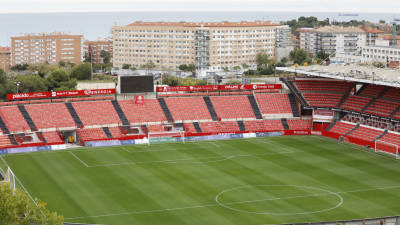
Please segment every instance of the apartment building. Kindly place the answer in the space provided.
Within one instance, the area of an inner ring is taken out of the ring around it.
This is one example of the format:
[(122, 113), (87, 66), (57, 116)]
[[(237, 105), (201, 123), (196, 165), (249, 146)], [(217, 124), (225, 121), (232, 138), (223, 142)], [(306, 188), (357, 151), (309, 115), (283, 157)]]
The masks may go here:
[(10, 66), (11, 52), (11, 48), (9, 47), (0, 47), (0, 69), (4, 70), (5, 72), (9, 72)]
[(312, 53), (314, 54), (317, 48), (317, 35), (314, 28), (299, 28), (301, 29), (297, 29), (297, 30), (299, 34), (298, 43), (298, 47), (301, 49), (303, 49), (310, 53)]
[(114, 25), (112, 29), (113, 37), (113, 66), (121, 68), (123, 64), (130, 64), (137, 68), (151, 61), (155, 64), (157, 69), (170, 70), (174, 71), (182, 64), (195, 64), (198, 70), (221, 70), (221, 68), (239, 66), (243, 64), (251, 65), (255, 65), (255, 57), (257, 53), (264, 52), (274, 57), (275, 51), (276, 28), (280, 25), (265, 21), (245, 22), (206, 22), (202, 23), (180, 22), (142, 22), (138, 21), (125, 26)]
[(384, 31), (374, 28), (367, 26), (361, 27), (366, 33), (366, 45), (375, 45), (376, 40), (380, 39), (384, 34)]
[(50, 34), (43, 34), (31, 35), (31, 34), (15, 37), (11, 37), (11, 65), (22, 64), (26, 63), (31, 64), (48, 62), (49, 63), (58, 63), (62, 61), (78, 64), (82, 62), (82, 43), (83, 35), (72, 35), (61, 33), (52, 33)]
[(300, 44), (300, 48), (304, 49), (310, 53), (315, 54), (322, 50), (327, 53), (331, 54), (335, 53), (340, 54), (359, 55), (362, 47), (366, 45), (366, 32), (360, 28), (356, 27), (327, 26), (323, 27), (317, 28), (307, 28), (299, 29)]
[(375, 61), (379, 62), (383, 62), (400, 61), (400, 47), (398, 46), (392, 46), (386, 45), (388, 46), (364, 46), (362, 49), (362, 54), (363, 62), (375, 62)]
[(110, 53), (110, 57), (111, 55), (111, 40), (99, 40), (95, 41), (85, 41), (84, 43), (83, 52), (84, 50), (84, 55), (86, 55), (91, 58), (93, 64), (103, 64), (104, 62), (104, 60), (102, 56), (101, 58), (101, 53), (103, 50)]

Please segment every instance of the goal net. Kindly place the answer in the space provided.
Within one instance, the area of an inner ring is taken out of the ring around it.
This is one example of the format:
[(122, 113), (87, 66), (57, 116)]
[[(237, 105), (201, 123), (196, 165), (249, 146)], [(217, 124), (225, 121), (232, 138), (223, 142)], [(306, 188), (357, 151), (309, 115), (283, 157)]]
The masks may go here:
[(338, 140), (340, 142), (345, 142), (349, 143), (349, 139), (345, 136), (340, 136)]
[(399, 145), (397, 145), (392, 143), (384, 142), (386, 141), (376, 140), (374, 144), (374, 151), (377, 152), (379, 151), (380, 152), (388, 153), (393, 155), (397, 158), (395, 159), (399, 159)]
[(16, 189), (15, 175), (14, 174), (10, 167), (9, 166), (6, 170), (6, 171), (1, 170), (1, 172), (3, 176), (4, 180), (1, 182), (5, 182), (8, 183), (11, 189), (14, 190)]
[[(176, 141), (180, 141), (183, 143), (185, 143), (185, 135), (184, 131), (180, 131), (176, 130), (174, 131), (156, 132), (149, 132), (148, 135), (148, 145), (150, 145), (152, 143), (173, 142)], [(179, 138), (178, 140), (175, 138)]]

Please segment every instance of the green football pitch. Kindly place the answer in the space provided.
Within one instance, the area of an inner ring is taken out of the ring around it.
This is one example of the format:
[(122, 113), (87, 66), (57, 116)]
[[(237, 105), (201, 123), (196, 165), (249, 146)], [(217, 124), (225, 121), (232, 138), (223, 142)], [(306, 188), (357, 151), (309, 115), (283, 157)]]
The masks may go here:
[(156, 144), (151, 146), (137, 145), (100, 148), (83, 148), (71, 150), (8, 155), (2, 156), (2, 163), (7, 163), (31, 195), (47, 202), (50, 209), (55, 210), (64, 216), (66, 222), (115, 225), (128, 225), (132, 224), (149, 225), (181, 224), (194, 225), (214, 224), (223, 225), (252, 225), (346, 220), (400, 215), (400, 161), (348, 144), (339, 143), (335, 140), (317, 136), (284, 136), (276, 137), (185, 143)]

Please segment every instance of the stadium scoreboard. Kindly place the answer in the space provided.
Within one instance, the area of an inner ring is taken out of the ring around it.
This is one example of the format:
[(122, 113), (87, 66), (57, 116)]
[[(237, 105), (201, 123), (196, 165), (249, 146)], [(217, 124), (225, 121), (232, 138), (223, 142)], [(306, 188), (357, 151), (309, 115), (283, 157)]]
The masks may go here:
[(119, 76), (120, 93), (124, 94), (131, 93), (133, 93), (154, 92), (154, 81), (153, 76)]

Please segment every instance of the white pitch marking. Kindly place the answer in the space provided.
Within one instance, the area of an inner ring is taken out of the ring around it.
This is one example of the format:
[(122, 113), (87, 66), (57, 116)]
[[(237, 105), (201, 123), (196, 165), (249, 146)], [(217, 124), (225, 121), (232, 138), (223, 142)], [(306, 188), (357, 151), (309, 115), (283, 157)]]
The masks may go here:
[(220, 162), (232, 159), (238, 157), (252, 157), (270, 155), (290, 154), (293, 152), (284, 152), (280, 153), (273, 153), (253, 154), (244, 154), (238, 155), (222, 156), (224, 155), (211, 157), (189, 158), (179, 159), (164, 160), (152, 161), (133, 162), (129, 162), (113, 163), (107, 164), (91, 165), (86, 167), (102, 167), (115, 166), (132, 165), (142, 164), (163, 163), (176, 163), (184, 161), (200, 160), (205, 159), (219, 159), (217, 160), (208, 161), (202, 162), (192, 162), (192, 164), (209, 163)]
[[(161, 209), (150, 210), (138, 211), (125, 212), (109, 214), (105, 214), (89, 216), (88, 216), (65, 218), (67, 220), (81, 219), (92, 218), (107, 217), (125, 215), (138, 214), (153, 213), (158, 212), (175, 211), (189, 209), (201, 208), (212, 207), (221, 206), (218, 204), (203, 204), (205, 205), (190, 206), (184, 207), (180, 207)], [(395, 189), (400, 188), (400, 186), (391, 186), (389, 187), (381, 187), (365, 189), (361, 189), (349, 191), (345, 191), (337, 192), (326, 193), (326, 195), (332, 195), (333, 193), (338, 194), (354, 193), (358, 192), (362, 192), (378, 190)], [(230, 205), (247, 203), (251, 203), (253, 201), (239, 201), (241, 202), (237, 202), (225, 203), (226, 204), (230, 204)], [(293, 196), (289, 198), (291, 198), (298, 197), (296, 198), (305, 197), (312, 197), (316, 195), (315, 193), (315, 195), (303, 196)], [(271, 199), (273, 198), (269, 199), (265, 199), (265, 201), (272, 200), (277, 200), (277, 198)], [(255, 202), (259, 202), (262, 200), (252, 200)], [(318, 194), (321, 195), (323, 194)], [(285, 198), (280, 198), (283, 199)]]
[(86, 163), (83, 161), (71, 151), (68, 152), (74, 157), (86, 167), (92, 167), (90, 166)]

